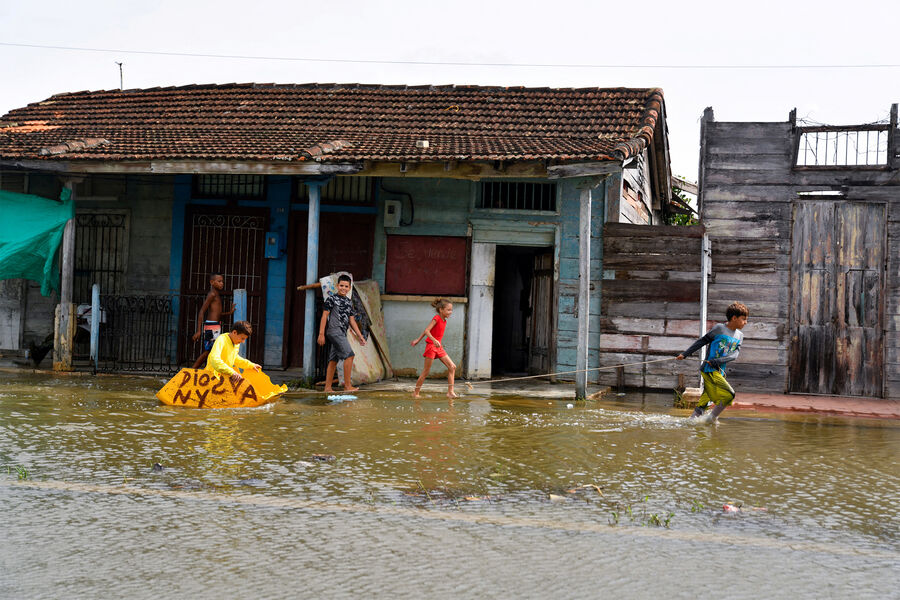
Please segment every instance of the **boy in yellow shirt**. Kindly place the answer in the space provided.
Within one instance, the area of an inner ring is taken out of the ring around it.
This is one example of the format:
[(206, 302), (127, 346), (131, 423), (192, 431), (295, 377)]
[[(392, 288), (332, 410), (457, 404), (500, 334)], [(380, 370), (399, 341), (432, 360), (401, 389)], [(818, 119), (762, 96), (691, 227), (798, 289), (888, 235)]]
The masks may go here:
[(238, 354), (240, 343), (245, 342), (252, 332), (252, 327), (248, 321), (237, 321), (233, 323), (231, 332), (217, 337), (209, 353), (205, 368), (230, 378), (233, 385), (237, 385), (242, 381), (243, 377), (234, 367), (243, 369), (252, 368), (260, 372), (261, 366), (245, 359)]

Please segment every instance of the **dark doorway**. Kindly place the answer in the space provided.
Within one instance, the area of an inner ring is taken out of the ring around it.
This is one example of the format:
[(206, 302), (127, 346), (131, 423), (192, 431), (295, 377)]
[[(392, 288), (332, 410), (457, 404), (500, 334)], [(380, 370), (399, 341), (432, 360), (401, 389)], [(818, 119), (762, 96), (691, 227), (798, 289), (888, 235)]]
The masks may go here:
[(509, 246), (498, 246), (496, 250), (492, 350), (492, 375), (537, 374), (549, 372), (552, 360), (554, 311), (553, 294), (553, 248)]
[[(221, 273), (225, 281), (225, 293), (223, 297), (223, 307), (226, 311), (231, 307), (233, 289), (247, 289), (247, 318), (253, 326), (254, 334), (248, 341), (248, 360), (263, 363), (265, 294), (267, 282), (267, 267), (264, 257), (265, 235), (268, 223), (268, 208), (222, 207), (191, 205), (186, 210), (180, 305), (178, 363), (191, 362), (202, 352), (200, 342), (194, 342), (191, 337), (197, 328), (197, 315), (210, 288), (209, 279), (211, 273)], [(224, 316), (224, 327), (231, 326), (232, 316)]]
[[(323, 212), (320, 217), (318, 275), (322, 276), (339, 271), (349, 271), (356, 280), (370, 279), (372, 274), (375, 214)], [(305, 291), (298, 291), (296, 287), (306, 283), (306, 253), (308, 241), (308, 213), (296, 211), (291, 214), (288, 250), (289, 254), (287, 299), (285, 308), (286, 322), (285, 365), (290, 368), (302, 367), (305, 309)]]

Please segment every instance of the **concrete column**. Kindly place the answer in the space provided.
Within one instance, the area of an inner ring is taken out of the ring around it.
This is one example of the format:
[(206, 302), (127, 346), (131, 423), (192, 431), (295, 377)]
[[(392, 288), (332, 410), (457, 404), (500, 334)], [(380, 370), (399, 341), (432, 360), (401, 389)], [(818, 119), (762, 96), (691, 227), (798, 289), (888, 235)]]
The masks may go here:
[(590, 276), (591, 240), (591, 204), (592, 188), (584, 186), (580, 191), (579, 234), (579, 276), (577, 338), (576, 357), (576, 399), (586, 399), (586, 392), (588, 360), (589, 323), (590, 311)]
[[(306, 283), (311, 283), (318, 280), (318, 253), (321, 187), (327, 181), (305, 181), (309, 191), (307, 262)], [(315, 290), (307, 290), (305, 301), (304, 336), (303, 349), (303, 373), (305, 378), (312, 379), (315, 373), (314, 359), (318, 325), (315, 321)]]
[(492, 334), (493, 318), (496, 244), (490, 243), (473, 243), (471, 253), (471, 269), (467, 312), (466, 357), (465, 367), (466, 377), (473, 379), (487, 379), (491, 377)]
[[(233, 315), (233, 322), (247, 320), (248, 309), (247, 290), (245, 289), (235, 289), (233, 292), (233, 300), (235, 309)], [(245, 343), (240, 345), (238, 352), (241, 357), (246, 359), (248, 343)], [(223, 332), (224, 334), (229, 332)]]

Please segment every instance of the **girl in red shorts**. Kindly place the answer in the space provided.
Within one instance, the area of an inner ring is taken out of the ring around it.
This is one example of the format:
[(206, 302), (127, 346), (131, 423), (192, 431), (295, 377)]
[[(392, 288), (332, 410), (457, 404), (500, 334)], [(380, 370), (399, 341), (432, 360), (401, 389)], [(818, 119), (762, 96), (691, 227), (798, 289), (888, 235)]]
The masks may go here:
[(454, 391), (454, 379), (456, 366), (445, 351), (441, 341), (443, 337), (447, 321), (452, 314), (453, 306), (449, 300), (441, 298), (431, 302), (437, 313), (420, 336), (411, 342), (412, 347), (418, 344), (423, 337), (427, 338), (424, 356), (424, 368), (416, 383), (414, 397), (419, 398), (421, 388), (430, 370), (434, 359), (439, 359), (448, 369), (448, 391), (447, 395), (450, 399), (459, 397)]

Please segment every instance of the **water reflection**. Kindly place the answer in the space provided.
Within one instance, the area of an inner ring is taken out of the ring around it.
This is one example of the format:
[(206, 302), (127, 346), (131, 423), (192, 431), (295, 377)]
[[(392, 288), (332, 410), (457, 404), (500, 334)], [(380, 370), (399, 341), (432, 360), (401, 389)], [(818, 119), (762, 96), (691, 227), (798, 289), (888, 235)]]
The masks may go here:
[[(681, 565), (688, 553), (719, 551), (722, 545), (747, 547), (738, 570), (752, 581), (751, 573), (781, 569), (787, 579), (808, 566), (791, 548), (823, 548), (826, 555), (842, 555), (843, 568), (821, 559), (816, 576), (839, 587), (848, 583), (847, 568), (876, 575), (900, 556), (900, 515), (892, 508), (900, 494), (900, 475), (897, 468), (900, 428), (897, 422), (796, 415), (727, 414), (717, 426), (693, 426), (661, 396), (624, 397), (601, 403), (578, 403), (535, 397), (469, 395), (449, 404), (444, 397), (419, 400), (384, 392), (361, 394), (356, 401), (333, 404), (321, 398), (301, 397), (256, 409), (205, 411), (161, 407), (154, 401), (155, 380), (108, 377), (60, 379), (5, 375), (0, 381), (0, 455), (4, 465), (26, 465), (33, 488), (22, 487), (11, 470), (0, 487), (0, 499), (9, 514), (25, 514), (40, 505), (43, 522), (18, 523), (2, 553), (4, 564), (30, 569), (17, 553), (32, 539), (59, 534), (62, 544), (48, 552), (101, 552), (109, 538), (70, 516), (76, 513), (114, 529), (122, 547), (172, 543), (201, 552), (242, 545), (272, 550), (256, 529), (259, 520), (310, 552), (329, 542), (329, 556), (340, 561), (361, 553), (377, 564), (377, 552), (399, 553), (412, 563), (442, 561), (449, 543), (470, 543), (488, 556), (509, 549), (523, 560), (546, 558), (548, 537), (562, 556), (576, 548), (600, 562), (599, 549), (611, 544), (622, 562), (645, 560), (645, 531)], [(635, 585), (641, 575), (607, 578), (614, 591), (653, 590), (662, 580)], [(285, 568), (282, 581), (317, 587), (317, 575)], [(573, 585), (587, 597), (596, 572), (569, 570)], [(577, 535), (599, 535), (606, 531), (627, 532), (595, 546)], [(456, 557), (491, 582), (491, 566)], [(75, 567), (62, 560), (57, 576), (72, 577)], [(163, 514), (177, 516), (166, 531), (156, 525)], [(83, 596), (103, 588), (83, 582)], [(420, 513), (432, 520), (408, 525)], [(192, 538), (191, 531), (207, 536), (201, 544)], [(472, 583), (469, 591), (491, 592)], [(726, 502), (741, 510), (725, 513)], [(415, 592), (414, 584), (397, 592)], [(98, 514), (104, 504), (113, 512)]]

